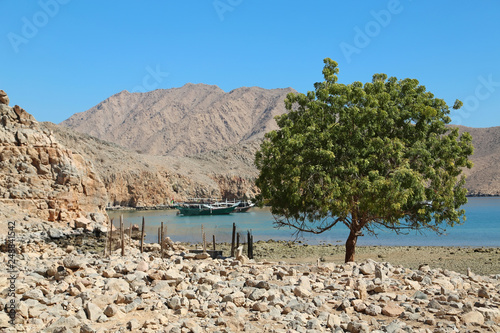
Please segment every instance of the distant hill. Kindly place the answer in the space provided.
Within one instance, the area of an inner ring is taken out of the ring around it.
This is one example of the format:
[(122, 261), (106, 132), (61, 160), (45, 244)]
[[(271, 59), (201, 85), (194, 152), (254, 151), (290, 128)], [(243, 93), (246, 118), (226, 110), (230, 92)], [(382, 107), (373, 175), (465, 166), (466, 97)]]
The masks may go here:
[(242, 142), (262, 138), (264, 133), (277, 128), (273, 117), (286, 112), (283, 101), (289, 92), (295, 92), (292, 88), (270, 90), (257, 87), (235, 89), (227, 93), (214, 85), (196, 84), (187, 84), (180, 88), (161, 89), (145, 93), (131, 93), (123, 91), (110, 97), (87, 111), (75, 114), (60, 124), (81, 133), (85, 133), (145, 154), (183, 156), (219, 149)]
[(485, 128), (474, 128), (462, 126), (458, 126), (460, 132), (466, 131), (470, 133), (473, 139), (473, 144), (475, 148), (474, 153), (471, 159), (474, 163), (474, 167), (470, 170), (464, 171), (468, 176), (466, 186), (470, 195), (500, 195), (500, 126)]

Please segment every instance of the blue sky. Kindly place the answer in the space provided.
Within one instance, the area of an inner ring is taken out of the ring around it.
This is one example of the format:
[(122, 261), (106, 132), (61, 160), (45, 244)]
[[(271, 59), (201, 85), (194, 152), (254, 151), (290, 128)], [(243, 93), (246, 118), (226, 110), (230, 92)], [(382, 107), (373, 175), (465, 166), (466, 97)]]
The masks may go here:
[(452, 114), (453, 123), (474, 127), (500, 126), (500, 1), (412, 1), (408, 0), (372, 1), (296, 1), (226, 0), (138, 1), (52, 0), (28, 1), (0, 0), (2, 19), (0, 30), (0, 87), (8, 93), (12, 104), (19, 104), (40, 121), (61, 122), (75, 113), (85, 111), (110, 96), (123, 90), (142, 91), (179, 87), (189, 82), (215, 84), (227, 92), (243, 86), (259, 86), (265, 88), (292, 87), (301, 92), (312, 90), (314, 82), (322, 81), (323, 58), (330, 57), (340, 64), (339, 82), (370, 81), (373, 73), (383, 73), (400, 78), (416, 78), (432, 92), (451, 106), (457, 97), (465, 103), (463, 110)]

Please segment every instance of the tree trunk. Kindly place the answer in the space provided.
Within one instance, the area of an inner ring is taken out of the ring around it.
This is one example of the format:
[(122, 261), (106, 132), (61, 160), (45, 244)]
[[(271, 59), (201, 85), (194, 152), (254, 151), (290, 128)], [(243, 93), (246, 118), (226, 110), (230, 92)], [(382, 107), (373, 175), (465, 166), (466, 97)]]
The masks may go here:
[(351, 228), (350, 233), (345, 245), (346, 249), (345, 259), (345, 263), (354, 261), (355, 249), (357, 241), (358, 235), (358, 231), (352, 229)]

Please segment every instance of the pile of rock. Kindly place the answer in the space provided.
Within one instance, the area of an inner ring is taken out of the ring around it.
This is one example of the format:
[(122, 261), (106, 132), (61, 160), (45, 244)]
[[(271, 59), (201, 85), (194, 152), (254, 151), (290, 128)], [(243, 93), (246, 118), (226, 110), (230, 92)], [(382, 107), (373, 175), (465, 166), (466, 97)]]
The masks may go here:
[(0, 90), (0, 200), (1, 206), (13, 207), (18, 211), (22, 211), (26, 214), (48, 221), (70, 222), (79, 217), (84, 217), (88, 218), (87, 213), (98, 213), (107, 216), (104, 210), (107, 202), (107, 195), (104, 186), (90, 162), (84, 160), (82, 156), (71, 151), (59, 144), (51, 132), (42, 130), (34, 117), (18, 106), (8, 107), (9, 99), (6, 93)]
[[(5, 332), (113, 332), (122, 331), (145, 332), (325, 332), (500, 332), (500, 276), (478, 276), (470, 272), (466, 275), (425, 266), (412, 270), (370, 260), (361, 263), (304, 265), (250, 261), (242, 255), (239, 261), (233, 258), (200, 260), (186, 252), (170, 253), (171, 257), (163, 259), (156, 253), (141, 253), (135, 248), (128, 248), (124, 258), (117, 252), (107, 258), (100, 255), (78, 253), (74, 247), (61, 248), (52, 244), (38, 245), (34, 247), (25, 246), (16, 265), (21, 272), (16, 281), (17, 314), (15, 326), (11, 326), (5, 313), (0, 313), (0, 327)], [(0, 274), (0, 289), (4, 297), (8, 282), (8, 274), (2, 270)], [(4, 310), (9, 298), (1, 297), (0, 308)]]

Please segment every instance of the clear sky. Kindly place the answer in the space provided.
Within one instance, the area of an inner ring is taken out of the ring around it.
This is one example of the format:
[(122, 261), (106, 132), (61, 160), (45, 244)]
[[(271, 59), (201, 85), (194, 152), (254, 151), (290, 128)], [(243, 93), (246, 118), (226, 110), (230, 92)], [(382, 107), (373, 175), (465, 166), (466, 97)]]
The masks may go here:
[(7, 91), (12, 104), (19, 104), (40, 121), (61, 122), (75, 113), (84, 111), (121, 90), (142, 91), (179, 87), (189, 82), (217, 85), (226, 92), (244, 86), (259, 86), (265, 88), (280, 88), (291, 87), (301, 92), (312, 90), (314, 82), (322, 81), (323, 58), (330, 57), (340, 64), (339, 82), (370, 81), (373, 73), (383, 73), (400, 78), (416, 78), (432, 92), (451, 106), (458, 97), (465, 105), (461, 112), (452, 113), (453, 123), (476, 127), (500, 126), (500, 1), (413, 1), (409, 0), (357, 1), (318, 0), (314, 1), (215, 0), (139, 1), (51, 0), (29, 1), (0, 0), (1, 15), (0, 36), (0, 89)]

